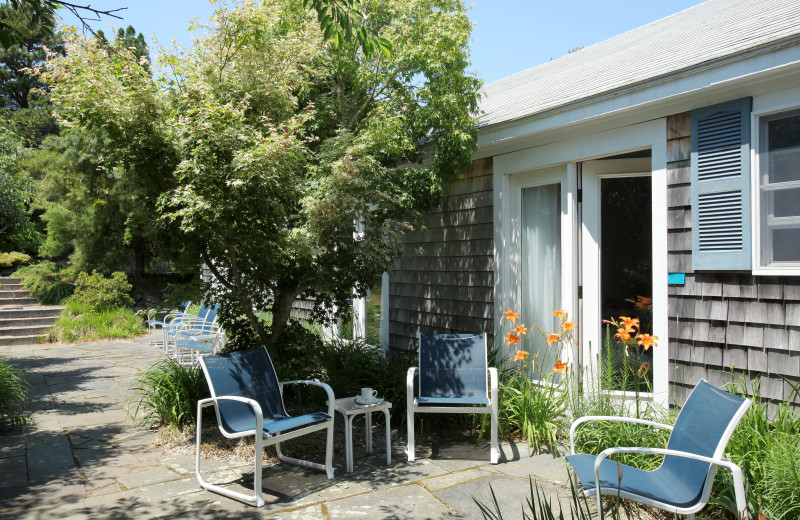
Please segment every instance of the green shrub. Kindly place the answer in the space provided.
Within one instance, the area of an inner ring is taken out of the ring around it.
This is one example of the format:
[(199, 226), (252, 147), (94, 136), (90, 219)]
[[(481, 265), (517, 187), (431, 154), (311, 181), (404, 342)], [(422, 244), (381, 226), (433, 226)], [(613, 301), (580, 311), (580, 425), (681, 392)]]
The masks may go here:
[(24, 406), (30, 387), (21, 370), (15, 366), (0, 359), (0, 427), (20, 425), (27, 423), (28, 419), (24, 412)]
[(0, 253), (0, 268), (9, 268), (18, 266), (24, 264), (28, 263), (31, 259), (30, 255), (24, 253), (18, 252), (9, 252), (7, 253)]
[(79, 274), (75, 283), (75, 292), (72, 299), (97, 309), (132, 307), (134, 302), (129, 294), (132, 288), (124, 272), (113, 272), (109, 279), (94, 271), (91, 275), (84, 272)]
[(76, 301), (68, 301), (64, 309), (46, 336), (46, 341), (66, 343), (133, 338), (140, 336), (144, 331), (144, 322), (141, 316), (131, 309), (125, 308), (98, 308)]
[(165, 358), (148, 369), (132, 383), (132, 400), (136, 403), (135, 415), (139, 424), (147, 427), (158, 426), (169, 426), (177, 428), (193, 424), (196, 419), (197, 400), (209, 397), (210, 393), (201, 368), (184, 367), (169, 358)]
[[(798, 468), (797, 445), (793, 449), (786, 444), (800, 439), (800, 412), (791, 405), (792, 397), (786, 402), (777, 403), (771, 414), (767, 401), (760, 396), (760, 380), (756, 379), (749, 386), (743, 377), (727, 386), (727, 390), (732, 393), (749, 398), (752, 404), (731, 437), (726, 450), (726, 457), (741, 467), (744, 474), (748, 506), (755, 519), (762, 515), (771, 519), (797, 518), (797, 487), (791, 488), (793, 479), (797, 486), (798, 477), (796, 472)], [(710, 504), (726, 510), (732, 519), (736, 517), (735, 496), (732, 482), (727, 473), (719, 471), (717, 475)], [(794, 395), (799, 390), (795, 386)], [(796, 457), (791, 460), (792, 452)]]
[(51, 305), (60, 304), (73, 293), (75, 276), (69, 269), (63, 269), (53, 262), (45, 261), (38, 264), (26, 266), (17, 270), (14, 274), (23, 280), (23, 285), (30, 294), (44, 304)]

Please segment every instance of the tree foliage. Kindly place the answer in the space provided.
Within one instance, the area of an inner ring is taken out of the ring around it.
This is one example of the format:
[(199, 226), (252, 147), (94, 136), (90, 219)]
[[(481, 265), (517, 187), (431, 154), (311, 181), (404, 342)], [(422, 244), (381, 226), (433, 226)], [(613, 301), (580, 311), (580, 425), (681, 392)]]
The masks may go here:
[[(202, 262), (211, 268), (215, 281), (205, 287), (222, 307), (227, 324), (239, 324), (262, 342), (277, 343), (298, 295), (315, 298), (317, 318), (330, 320), (332, 308), (344, 309), (355, 292), (362, 295), (401, 252), (401, 233), (422, 225), (421, 212), (438, 202), (443, 185), (470, 161), (476, 140), (473, 118), (480, 81), (467, 71), (470, 23), (461, 0), (395, 0), (369, 5), (369, 29), (395, 43), (390, 53), (366, 52), (359, 38), (326, 41), (318, 18), (292, 0), (224, 5), (215, 15), (209, 33), (196, 39), (191, 49), (178, 50), (161, 57), (173, 73), (158, 86), (131, 52), (103, 53), (97, 41), (69, 34), (66, 57), (52, 56), (44, 80), (54, 83), (53, 96), (66, 125), (102, 132), (108, 138), (104, 159), (109, 168), (121, 165), (148, 180), (149, 194), (161, 193), (156, 211), (148, 213), (172, 247), (169, 259), (180, 269), (197, 272)], [(363, 225), (364, 233), (356, 233), (356, 223)], [(260, 318), (270, 312), (271, 324)]]
[(17, 167), (27, 153), (19, 137), (7, 130), (0, 128), (0, 252), (6, 252), (16, 250), (33, 251), (38, 244), (38, 236), (29, 218), (28, 211), (32, 194), (32, 187), (29, 181), (21, 175)]

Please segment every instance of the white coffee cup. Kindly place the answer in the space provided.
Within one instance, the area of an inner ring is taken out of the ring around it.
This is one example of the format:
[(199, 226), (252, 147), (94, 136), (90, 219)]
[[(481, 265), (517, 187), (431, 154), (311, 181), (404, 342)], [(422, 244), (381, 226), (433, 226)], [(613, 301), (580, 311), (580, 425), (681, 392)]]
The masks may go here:
[(372, 388), (361, 388), (360, 400), (365, 403), (374, 401), (377, 397), (377, 390), (373, 390)]

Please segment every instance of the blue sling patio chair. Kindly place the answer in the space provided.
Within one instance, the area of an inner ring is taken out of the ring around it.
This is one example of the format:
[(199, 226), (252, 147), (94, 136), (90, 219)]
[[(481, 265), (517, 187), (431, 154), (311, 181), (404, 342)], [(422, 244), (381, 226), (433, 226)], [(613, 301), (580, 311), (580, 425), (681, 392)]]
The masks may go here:
[[(702, 379), (692, 391), (673, 426), (645, 420), (619, 417), (587, 416), (574, 421), (570, 430), (571, 454), (565, 458), (573, 467), (586, 496), (595, 495), (600, 511), (602, 494), (617, 496), (680, 515), (688, 515), (690, 519), (707, 504), (716, 472), (720, 466), (729, 471), (733, 479), (737, 507), (741, 518), (747, 518), (747, 506), (741, 468), (723, 457), (724, 451), (731, 436), (750, 405), (752, 401), (724, 392)], [(574, 440), (577, 427), (589, 421), (618, 421), (631, 422), (671, 430), (667, 448), (617, 447), (606, 449), (597, 456), (574, 453)], [(611, 461), (606, 458), (616, 453), (643, 453), (665, 455), (660, 467), (651, 471), (645, 471)]]
[[(491, 418), (491, 437), (490, 460), (493, 465), (499, 461), (498, 432), (498, 378), (497, 369), (487, 367), (487, 344), (486, 333), (478, 334), (419, 334), (419, 367), (410, 367), (407, 373), (407, 415), (408, 435), (407, 454), (409, 462), (415, 459), (414, 417), (416, 413), (488, 413)], [(414, 392), (415, 373), (419, 373), (418, 396)], [(489, 390), (488, 373), (491, 381), (491, 394)]]
[[(265, 504), (261, 493), (263, 446), (275, 445), (279, 460), (301, 466), (325, 471), (329, 480), (334, 477), (333, 462), (334, 394), (329, 385), (315, 381), (297, 381), (279, 382), (266, 348), (199, 358), (212, 397), (197, 402), (196, 476), (202, 488), (261, 507)], [(214, 406), (220, 432), (227, 438), (255, 437), (254, 495), (248, 495), (206, 482), (202, 479), (200, 466), (201, 452), (202, 412), (204, 407)], [(327, 394), (328, 406), (327, 413), (317, 412), (294, 417), (288, 415), (283, 404), (283, 387), (289, 384), (303, 384), (321, 386)], [(321, 464), (289, 457), (283, 454), (280, 447), (281, 442), (327, 428), (327, 438), (325, 463)]]
[(192, 316), (187, 313), (191, 305), (191, 301), (185, 301), (180, 309), (170, 310), (162, 319), (150, 319), (146, 320), (149, 335), (148, 344), (155, 349), (163, 347), (166, 353), (166, 345), (163, 340), (163, 332), (162, 339), (158, 339), (158, 332), (165, 327), (172, 325), (176, 325), (186, 318)]
[(181, 358), (181, 354), (175, 343), (178, 336), (188, 337), (211, 334), (215, 330), (219, 306), (206, 301), (200, 308), (196, 316), (186, 316), (179, 323), (163, 326), (164, 336), (165, 352), (173, 357), (178, 362)]

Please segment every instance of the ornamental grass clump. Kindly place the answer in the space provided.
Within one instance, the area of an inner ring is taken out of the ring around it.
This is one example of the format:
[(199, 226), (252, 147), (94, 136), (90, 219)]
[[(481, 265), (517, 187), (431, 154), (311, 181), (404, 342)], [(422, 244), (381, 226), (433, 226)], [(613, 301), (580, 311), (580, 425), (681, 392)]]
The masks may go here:
[(0, 360), (0, 429), (26, 424), (30, 417), (24, 413), (24, 407), (28, 394), (31, 388), (22, 371), (17, 367), (3, 360)]
[(176, 429), (195, 424), (197, 401), (209, 397), (210, 393), (202, 370), (197, 367), (185, 367), (169, 358), (165, 358), (149, 368), (135, 380), (131, 387), (132, 393), (131, 401), (135, 403), (134, 415), (138, 424), (145, 427), (168, 426)]

